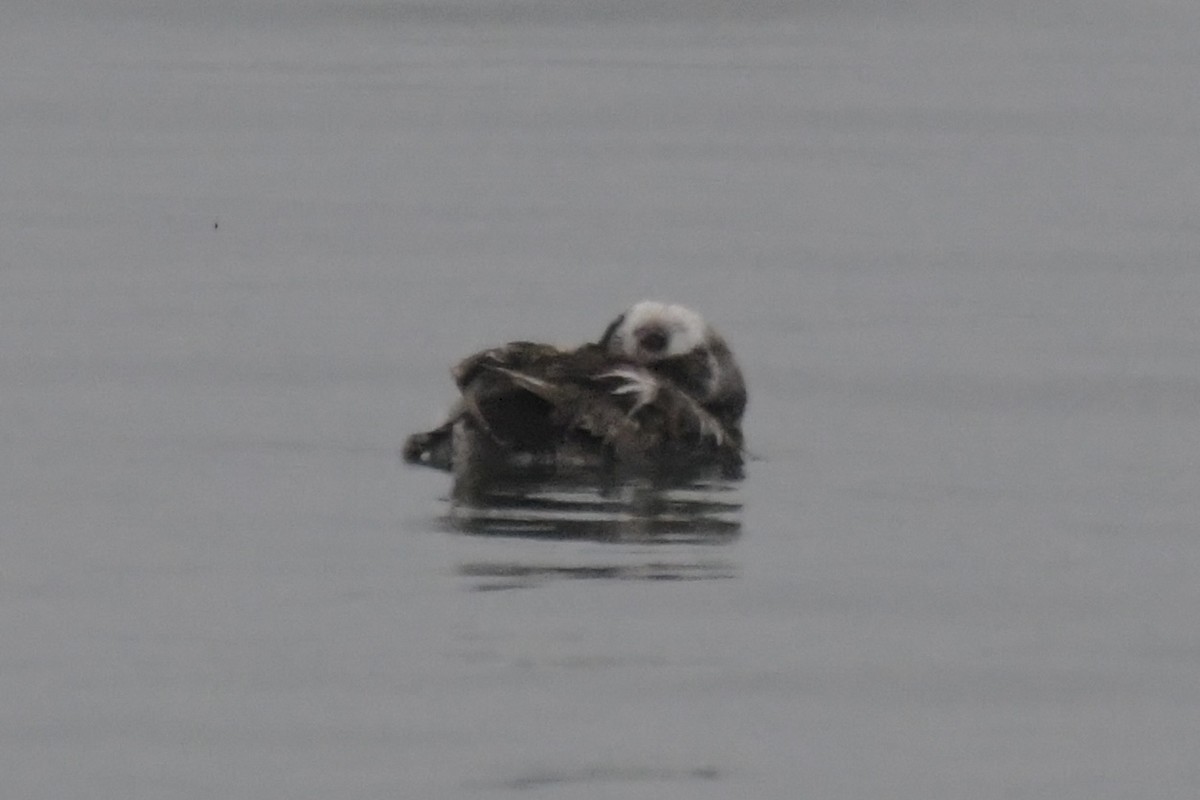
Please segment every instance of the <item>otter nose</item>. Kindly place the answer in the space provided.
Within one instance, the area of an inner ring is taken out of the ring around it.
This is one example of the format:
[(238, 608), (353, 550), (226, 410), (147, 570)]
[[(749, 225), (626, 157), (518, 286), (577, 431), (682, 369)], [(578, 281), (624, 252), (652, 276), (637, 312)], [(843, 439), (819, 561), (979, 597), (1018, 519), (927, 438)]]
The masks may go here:
[(667, 332), (659, 326), (642, 326), (635, 331), (635, 336), (641, 349), (649, 353), (658, 354), (667, 348), (669, 338)]

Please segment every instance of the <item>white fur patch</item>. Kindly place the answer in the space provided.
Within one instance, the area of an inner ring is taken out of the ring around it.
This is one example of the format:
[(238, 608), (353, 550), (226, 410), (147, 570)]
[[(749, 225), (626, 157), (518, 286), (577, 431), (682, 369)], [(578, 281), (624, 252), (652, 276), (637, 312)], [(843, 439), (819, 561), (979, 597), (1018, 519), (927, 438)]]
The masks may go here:
[(717, 447), (725, 446), (725, 434), (722, 425), (702, 407), (691, 400), (693, 409), (702, 439), (711, 438)]
[(647, 326), (656, 326), (661, 328), (669, 335), (666, 350), (656, 355), (654, 360), (686, 354), (695, 350), (705, 343), (707, 336), (707, 325), (698, 313), (684, 306), (651, 301), (641, 301), (633, 306), (625, 313), (624, 318), (614, 333), (614, 343), (617, 350), (630, 357), (638, 358), (644, 354), (639, 352), (636, 331)]
[(714, 353), (710, 350), (707, 355), (708, 369), (707, 392), (707, 397), (710, 398), (714, 397), (720, 387), (722, 378), (722, 366)]

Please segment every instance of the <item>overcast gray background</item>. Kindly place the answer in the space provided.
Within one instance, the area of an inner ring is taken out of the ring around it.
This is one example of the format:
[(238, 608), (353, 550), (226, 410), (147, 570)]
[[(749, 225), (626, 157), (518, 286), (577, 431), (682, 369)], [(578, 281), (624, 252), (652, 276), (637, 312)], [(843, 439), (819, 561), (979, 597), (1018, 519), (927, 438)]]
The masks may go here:
[[(1194, 0), (900, 3), (758, 0), (324, 2), (8, 2), (0, 29), (0, 793), (7, 798), (734, 798), (1195, 798), (1200, 782), (1200, 13)], [(750, 476), (736, 492), (742, 534), (726, 544), (612, 544), (463, 536), (446, 527), (447, 476), (399, 466), (395, 451), (405, 434), (432, 423), (451, 398), (448, 365), (478, 347), (518, 337), (573, 343), (596, 337), (619, 309), (644, 295), (696, 305), (729, 337), (750, 379)]]

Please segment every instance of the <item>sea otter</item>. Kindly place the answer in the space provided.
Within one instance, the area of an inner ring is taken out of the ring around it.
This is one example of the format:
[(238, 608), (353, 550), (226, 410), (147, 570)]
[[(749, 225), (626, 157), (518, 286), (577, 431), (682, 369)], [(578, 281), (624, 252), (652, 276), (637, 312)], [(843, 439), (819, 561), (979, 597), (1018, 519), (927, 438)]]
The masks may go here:
[(742, 374), (727, 343), (695, 311), (679, 305), (642, 300), (612, 321), (598, 341), (568, 350), (522, 340), (472, 354), (451, 370), (461, 395), (445, 422), (431, 431), (410, 435), (402, 451), (406, 461), (455, 472), (611, 470), (622, 474), (687, 472), (715, 468), (727, 475), (740, 475), (743, 445), (741, 421), (748, 397)]

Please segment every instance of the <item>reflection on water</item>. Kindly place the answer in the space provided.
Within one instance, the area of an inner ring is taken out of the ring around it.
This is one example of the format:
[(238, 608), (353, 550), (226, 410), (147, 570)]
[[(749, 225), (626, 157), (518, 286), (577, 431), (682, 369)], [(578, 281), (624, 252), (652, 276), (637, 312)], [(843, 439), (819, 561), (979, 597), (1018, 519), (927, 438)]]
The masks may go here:
[(534, 587), (549, 581), (562, 579), (652, 581), (684, 581), (730, 579), (737, 576), (735, 565), (725, 559), (687, 562), (655, 561), (644, 563), (621, 563), (581, 565), (525, 564), (514, 562), (474, 562), (460, 565), (457, 570), (458, 575), (475, 580), (471, 588), (476, 591), (492, 591)]
[(687, 768), (675, 768), (663, 766), (636, 765), (624, 766), (604, 764), (576, 769), (539, 769), (526, 772), (500, 784), (500, 788), (522, 790), (529, 790), (561, 788), (575, 784), (587, 785), (637, 783), (679, 784), (691, 781), (715, 781), (722, 777), (721, 770), (710, 765)]
[(444, 520), (451, 529), (471, 535), (506, 536), (540, 539), (671, 544), (724, 544), (741, 535), (740, 506), (733, 483), (726, 481), (699, 481), (668, 485), (633, 482), (598, 486), (581, 480), (567, 481), (559, 479), (552, 482), (508, 480), (474, 490), (469, 496), (455, 496)]
[(741, 505), (734, 483), (720, 480), (678, 482), (667, 484), (641, 481), (598, 485), (594, 480), (557, 478), (552, 481), (527, 479), (490, 482), (485, 489), (476, 484), (469, 496), (457, 491), (443, 520), (449, 530), (473, 536), (512, 537), (558, 542), (585, 542), (630, 546), (584, 550), (572, 548), (564, 562), (562, 550), (538, 550), (535, 560), (500, 559), (459, 564), (458, 574), (471, 580), (473, 590), (486, 591), (531, 587), (558, 580), (687, 581), (735, 578), (737, 566), (728, 559), (698, 554), (695, 548), (729, 544), (741, 535)]

